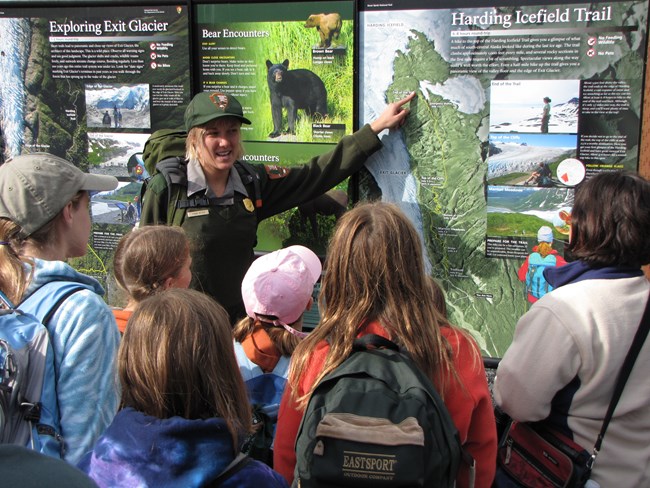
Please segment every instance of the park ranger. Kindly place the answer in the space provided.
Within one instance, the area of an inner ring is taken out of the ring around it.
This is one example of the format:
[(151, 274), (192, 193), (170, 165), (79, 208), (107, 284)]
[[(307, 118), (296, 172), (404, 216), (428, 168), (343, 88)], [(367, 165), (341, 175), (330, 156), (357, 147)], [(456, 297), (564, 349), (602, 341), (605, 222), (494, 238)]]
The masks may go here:
[(144, 197), (141, 219), (141, 225), (168, 224), (183, 226), (192, 242), (193, 278), (192, 287), (208, 293), (226, 308), (233, 323), (245, 315), (240, 289), (242, 279), (253, 259), (258, 223), (263, 220), (321, 195), (358, 170), (370, 155), (383, 146), (377, 136), (383, 130), (401, 127), (409, 110), (403, 107), (414, 98), (415, 93), (389, 105), (378, 118), (351, 135), (343, 137), (332, 151), (312, 159), (306, 164), (289, 168), (275, 165), (250, 164), (242, 161), (241, 124), (252, 123), (244, 115), (241, 104), (233, 96), (221, 93), (201, 92), (193, 98), (185, 111), (185, 125), (188, 132), (186, 143), (186, 160), (177, 159), (167, 177), (159, 164), (159, 171), (148, 184)]

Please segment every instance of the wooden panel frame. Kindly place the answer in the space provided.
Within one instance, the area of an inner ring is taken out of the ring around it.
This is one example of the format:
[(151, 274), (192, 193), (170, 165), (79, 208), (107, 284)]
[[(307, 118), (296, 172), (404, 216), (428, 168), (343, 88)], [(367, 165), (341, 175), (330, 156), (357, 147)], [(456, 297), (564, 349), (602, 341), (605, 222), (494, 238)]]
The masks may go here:
[[(643, 102), (641, 137), (639, 159), (639, 174), (645, 178), (650, 180), (650, 70), (647, 66), (648, 55), (650, 57), (650, 43), (649, 41), (646, 58), (646, 67)], [(650, 281), (650, 265), (644, 267), (646, 276)]]
[(648, 48), (646, 58), (646, 67), (643, 102), (641, 138), (639, 160), (639, 172), (645, 179), (650, 179), (650, 69), (647, 68), (647, 60), (650, 55), (650, 43), (648, 43)]

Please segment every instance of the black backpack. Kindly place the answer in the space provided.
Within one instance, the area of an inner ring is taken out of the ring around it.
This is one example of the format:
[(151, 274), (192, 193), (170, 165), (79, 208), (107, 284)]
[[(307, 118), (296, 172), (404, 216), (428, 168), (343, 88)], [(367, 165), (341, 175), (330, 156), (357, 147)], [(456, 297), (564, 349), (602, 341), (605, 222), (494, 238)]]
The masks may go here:
[(252, 458), (261, 461), (273, 469), (273, 451), (272, 447), (274, 438), (274, 429), (278, 419), (273, 420), (262, 410), (261, 406), (256, 404), (252, 406), (252, 421), (254, 432), (248, 435), (241, 448), (241, 452), (248, 455)]
[(450, 487), (454, 485), (463, 454), (458, 432), (443, 402), (432, 383), (406, 353), (402, 352), (396, 344), (380, 336), (370, 334), (356, 340), (353, 354), (318, 383), (310, 398), (299, 429), (295, 448), (297, 459), (293, 486), (314, 487)]

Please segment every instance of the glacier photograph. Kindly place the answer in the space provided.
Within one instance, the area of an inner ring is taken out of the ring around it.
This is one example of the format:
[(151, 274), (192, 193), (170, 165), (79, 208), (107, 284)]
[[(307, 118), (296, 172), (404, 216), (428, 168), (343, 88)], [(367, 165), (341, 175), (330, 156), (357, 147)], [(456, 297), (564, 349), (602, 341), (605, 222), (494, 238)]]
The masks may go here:
[(149, 88), (149, 84), (101, 84), (95, 83), (86, 85), (85, 90), (86, 110), (87, 114), (86, 119), (88, 128), (119, 129), (125, 128), (132, 129), (147, 129), (151, 127)]
[[(489, 138), (488, 163), (487, 180), (489, 185), (508, 185), (541, 186), (549, 187), (563, 185), (564, 181), (558, 178), (557, 169), (559, 164), (567, 158), (575, 158), (577, 145), (577, 134), (518, 134), (490, 133)], [(540, 164), (544, 175), (539, 175), (547, 178), (533, 178), (533, 173), (540, 173)]]

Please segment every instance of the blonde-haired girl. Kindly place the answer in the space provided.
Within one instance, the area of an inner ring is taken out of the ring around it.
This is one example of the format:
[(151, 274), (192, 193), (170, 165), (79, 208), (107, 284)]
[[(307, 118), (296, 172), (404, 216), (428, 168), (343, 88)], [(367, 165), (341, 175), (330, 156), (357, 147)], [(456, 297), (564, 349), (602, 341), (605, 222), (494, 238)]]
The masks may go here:
[(114, 255), (114, 274), (119, 287), (129, 296), (125, 309), (113, 309), (119, 330), (124, 333), (127, 322), (137, 304), (144, 299), (170, 288), (189, 288), (192, 276), (191, 269), (190, 242), (182, 228), (159, 225), (133, 229), (121, 238)]

